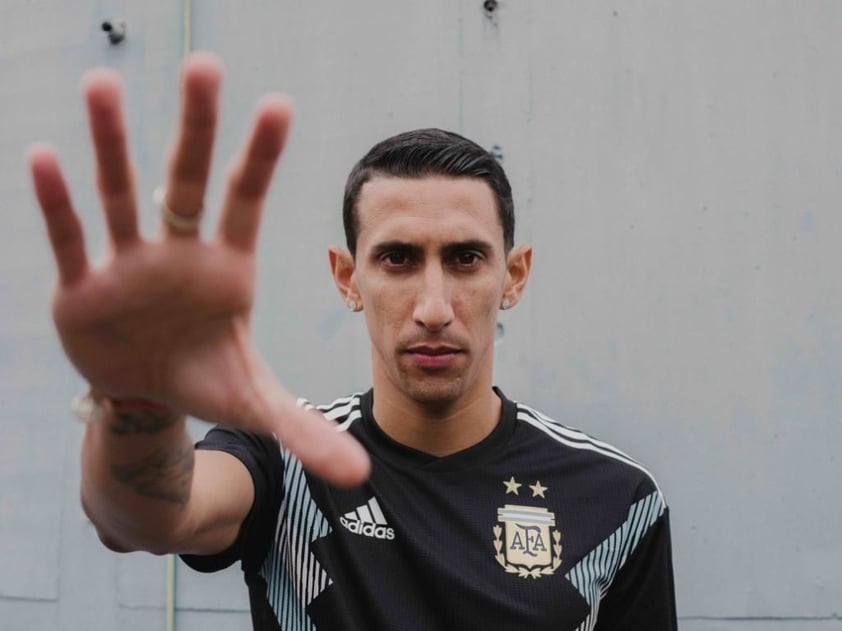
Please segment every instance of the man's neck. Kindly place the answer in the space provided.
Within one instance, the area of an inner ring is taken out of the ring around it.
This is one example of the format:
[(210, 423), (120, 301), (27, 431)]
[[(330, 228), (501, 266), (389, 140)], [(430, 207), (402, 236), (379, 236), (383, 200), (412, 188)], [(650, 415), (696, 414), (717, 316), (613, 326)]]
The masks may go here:
[(492, 432), (499, 422), (502, 404), (500, 399), (490, 386), (472, 396), (467, 395), (452, 403), (435, 405), (417, 402), (389, 388), (374, 387), (373, 413), (378, 426), (391, 438), (399, 443), (425, 453), (441, 457), (464, 450), (480, 442)]

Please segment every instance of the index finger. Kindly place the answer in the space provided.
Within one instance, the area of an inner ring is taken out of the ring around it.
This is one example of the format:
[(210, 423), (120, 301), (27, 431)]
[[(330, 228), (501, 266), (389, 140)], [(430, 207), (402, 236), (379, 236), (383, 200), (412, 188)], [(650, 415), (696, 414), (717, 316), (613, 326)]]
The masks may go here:
[(292, 114), (291, 103), (280, 94), (270, 94), (263, 98), (259, 105), (251, 133), (240, 155), (231, 169), (219, 229), (220, 237), (226, 242), (236, 248), (248, 251), (253, 249), (256, 241), (263, 207), (274, 170), (285, 144)]

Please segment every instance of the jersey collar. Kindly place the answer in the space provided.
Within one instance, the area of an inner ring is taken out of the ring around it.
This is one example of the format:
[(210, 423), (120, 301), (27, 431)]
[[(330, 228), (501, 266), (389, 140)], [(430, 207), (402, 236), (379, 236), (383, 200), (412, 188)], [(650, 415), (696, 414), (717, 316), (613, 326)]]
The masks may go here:
[(442, 457), (429, 454), (404, 445), (390, 438), (379, 426), (373, 416), (373, 388), (363, 394), (360, 399), (361, 423), (357, 432), (352, 428), (352, 432), (369, 450), (374, 458), (381, 458), (396, 466), (412, 469), (423, 469), (431, 471), (451, 471), (471, 468), (489, 459), (508, 443), (515, 426), (516, 414), (516, 404), (509, 400), (498, 387), (494, 387), (494, 392), (502, 401), (500, 419), (493, 431), (481, 441), (461, 451)]

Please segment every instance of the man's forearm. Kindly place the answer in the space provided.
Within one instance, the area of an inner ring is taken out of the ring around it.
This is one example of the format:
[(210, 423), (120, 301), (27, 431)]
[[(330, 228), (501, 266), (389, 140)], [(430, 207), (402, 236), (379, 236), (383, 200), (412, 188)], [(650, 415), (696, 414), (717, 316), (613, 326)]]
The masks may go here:
[(82, 450), (82, 501), (84, 509), (95, 525), (104, 543), (110, 547), (121, 550), (148, 550), (154, 552), (166, 552), (183, 536), (193, 476), (194, 452), (192, 441), (186, 431), (184, 418), (166, 410), (154, 408), (113, 408), (109, 407), (104, 419), (87, 427)]

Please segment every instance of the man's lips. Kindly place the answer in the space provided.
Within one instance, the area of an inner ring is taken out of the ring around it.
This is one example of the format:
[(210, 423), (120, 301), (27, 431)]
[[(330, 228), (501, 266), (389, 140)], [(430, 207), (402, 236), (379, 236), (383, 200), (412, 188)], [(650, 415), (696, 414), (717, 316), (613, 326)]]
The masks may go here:
[(455, 347), (443, 345), (417, 345), (409, 348), (407, 352), (414, 354), (419, 354), (433, 356), (451, 354), (459, 352), (459, 349)]
[(461, 351), (455, 347), (443, 345), (416, 345), (408, 348), (406, 352), (412, 357), (416, 366), (426, 369), (442, 369), (450, 367), (456, 360)]

